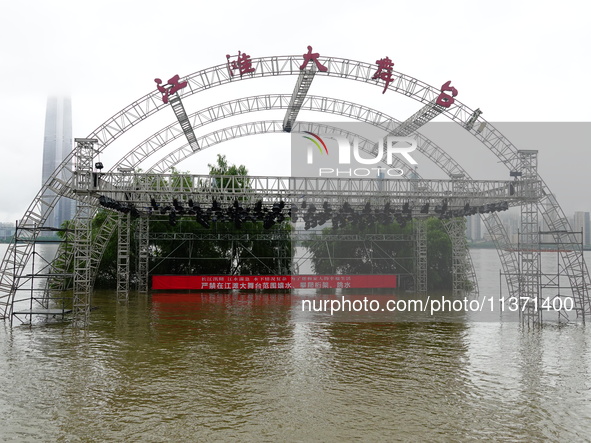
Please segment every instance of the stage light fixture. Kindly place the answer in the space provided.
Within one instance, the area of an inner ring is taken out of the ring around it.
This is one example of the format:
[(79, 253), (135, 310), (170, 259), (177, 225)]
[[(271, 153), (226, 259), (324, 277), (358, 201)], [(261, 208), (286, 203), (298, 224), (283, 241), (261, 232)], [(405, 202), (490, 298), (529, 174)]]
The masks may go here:
[(175, 211), (171, 211), (169, 214), (169, 224), (172, 226), (176, 226), (177, 222), (176, 217), (176, 213)]

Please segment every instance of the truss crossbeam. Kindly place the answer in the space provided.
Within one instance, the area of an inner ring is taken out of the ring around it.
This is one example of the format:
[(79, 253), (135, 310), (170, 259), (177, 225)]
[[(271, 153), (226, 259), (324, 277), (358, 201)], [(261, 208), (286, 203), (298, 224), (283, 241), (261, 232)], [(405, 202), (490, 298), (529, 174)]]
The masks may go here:
[(450, 209), (461, 209), (468, 203), (472, 206), (479, 206), (495, 202), (506, 202), (511, 205), (527, 201), (538, 201), (541, 190), (538, 182), (530, 181), (527, 187), (521, 187), (510, 181), (469, 181), (462, 190), (455, 190), (453, 180), (381, 180), (373, 179), (306, 177), (255, 177), (188, 175), (181, 179), (172, 175), (152, 174), (134, 174), (128, 177), (126, 184), (122, 186), (121, 174), (117, 173), (103, 174), (94, 196), (106, 196), (114, 200), (135, 206), (143, 210), (149, 208), (151, 198), (172, 203), (173, 197), (186, 202), (190, 198), (197, 204), (210, 204), (214, 198), (221, 203), (231, 203), (237, 200), (245, 204), (250, 204), (260, 200), (271, 202), (281, 200), (294, 203), (303, 200), (322, 203), (324, 201), (339, 203), (346, 201), (353, 206), (365, 205), (369, 201), (373, 204), (383, 204), (388, 201), (400, 203), (430, 201), (434, 203), (446, 201)]
[(291, 132), (293, 126), (296, 121), (299, 112), (303, 104), (313, 79), (316, 72), (315, 68), (309, 69), (302, 70), (297, 80), (286, 114), (283, 121), (283, 132)]
[(445, 108), (439, 105), (434, 101), (428, 103), (418, 111), (398, 126), (390, 135), (403, 137), (408, 136), (414, 133), (422, 126), (430, 121), (443, 112)]
[(193, 151), (199, 150), (199, 146), (194, 132), (193, 127), (189, 120), (181, 100), (179, 96), (176, 95), (170, 99), (169, 102), (186, 137)]
[(187, 241), (195, 240), (196, 241), (269, 241), (287, 239), (298, 242), (312, 240), (319, 238), (326, 241), (412, 241), (414, 237), (410, 235), (398, 234), (317, 234), (307, 231), (301, 231), (298, 230), (289, 232), (249, 233), (186, 233), (150, 233), (149, 239), (155, 241), (166, 241), (170, 240)]

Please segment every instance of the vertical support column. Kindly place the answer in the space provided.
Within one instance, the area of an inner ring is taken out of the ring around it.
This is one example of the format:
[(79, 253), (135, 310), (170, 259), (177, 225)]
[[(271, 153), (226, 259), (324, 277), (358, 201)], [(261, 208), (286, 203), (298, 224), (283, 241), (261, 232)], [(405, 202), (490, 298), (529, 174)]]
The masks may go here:
[(445, 228), (451, 241), (452, 249), (452, 287), (454, 296), (460, 296), (468, 292), (477, 292), (476, 285), (475, 276), (471, 275), (469, 263), (469, 257), (465, 231), (465, 218), (455, 218), (443, 221)]
[(129, 296), (130, 250), (130, 239), (131, 217), (130, 213), (124, 214), (120, 213), (118, 216), (118, 236), (117, 269), (117, 297), (118, 301), (127, 301)]
[(493, 212), (481, 218), (483, 221), (491, 238), (496, 246), (497, 251), (503, 267), (508, 290), (508, 298), (519, 297), (519, 259), (516, 246), (509, 241), (508, 235), (497, 213)]
[(519, 246), (518, 250), (520, 271), (519, 310), (522, 321), (530, 325), (538, 325), (542, 320), (542, 303), (540, 289), (541, 278), (540, 274), (541, 256), (539, 249), (540, 245), (537, 198), (534, 183), (537, 179), (537, 150), (522, 150), (517, 152), (520, 158), (521, 170), (521, 180), (519, 181), (523, 194), (527, 199), (521, 207), (521, 226), (519, 234)]
[[(474, 274), (469, 255), (465, 231), (465, 217), (456, 217), (444, 221), (443, 224), (450, 238), (452, 246), (452, 288), (454, 297), (469, 292), (476, 294), (478, 293), (476, 278)], [(460, 197), (466, 192), (466, 182), (464, 174), (452, 174), (452, 188), (455, 196)]]
[(78, 201), (78, 215), (74, 220), (74, 237), (73, 241), (74, 257), (73, 307), (73, 321), (76, 326), (83, 326), (87, 324), (91, 305), (91, 293), (92, 289), (91, 272), (91, 253), (92, 231), (91, 226), (93, 211), (91, 200), (91, 192), (93, 188), (93, 182), (92, 178), (94, 153), (94, 144), (98, 141), (93, 139), (76, 139), (74, 188), (80, 197)]
[(413, 221), (413, 230), (415, 238), (415, 292), (422, 294), (426, 294), (427, 290), (427, 241), (426, 234), (425, 219), (415, 218)]
[(137, 230), (138, 234), (138, 253), (137, 272), (138, 292), (143, 293), (148, 293), (149, 251), (149, 219), (146, 217), (140, 217), (138, 220)]

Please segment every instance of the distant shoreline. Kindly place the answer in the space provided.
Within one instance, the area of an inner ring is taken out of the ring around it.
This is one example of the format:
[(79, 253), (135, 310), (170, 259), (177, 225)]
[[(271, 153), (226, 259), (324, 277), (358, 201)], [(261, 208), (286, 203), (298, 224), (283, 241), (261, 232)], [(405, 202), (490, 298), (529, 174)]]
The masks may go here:
[[(469, 241), (468, 246), (471, 249), (496, 249), (496, 245), (492, 242), (488, 242), (470, 243)], [(583, 249), (585, 251), (591, 251), (591, 246), (584, 246)]]

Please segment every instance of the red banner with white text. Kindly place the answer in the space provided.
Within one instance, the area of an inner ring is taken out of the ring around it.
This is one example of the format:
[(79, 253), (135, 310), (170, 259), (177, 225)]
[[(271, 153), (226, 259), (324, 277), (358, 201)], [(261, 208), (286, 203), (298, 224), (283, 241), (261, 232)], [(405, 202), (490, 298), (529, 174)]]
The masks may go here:
[(397, 275), (298, 275), (294, 276), (276, 275), (254, 276), (191, 276), (169, 275), (153, 275), (152, 280), (152, 290), (159, 290), (274, 290), (307, 289), (368, 288), (397, 288)]

